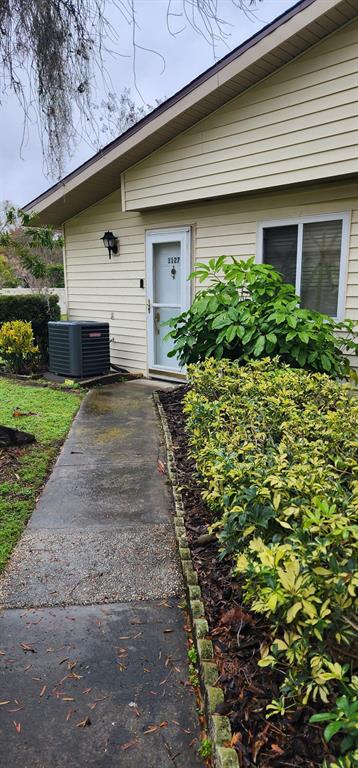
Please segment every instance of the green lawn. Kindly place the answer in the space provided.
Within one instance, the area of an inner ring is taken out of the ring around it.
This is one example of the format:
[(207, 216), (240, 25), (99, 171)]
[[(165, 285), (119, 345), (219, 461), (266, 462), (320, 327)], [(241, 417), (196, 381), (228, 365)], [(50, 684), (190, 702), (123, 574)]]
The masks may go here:
[[(37, 443), (28, 447), (0, 451), (0, 571), (2, 570), (32, 511), (50, 468), (67, 433), (81, 400), (81, 393), (57, 391), (50, 388), (34, 387), (0, 378), (0, 424), (28, 431), (35, 435)], [(13, 417), (14, 409), (34, 415)]]

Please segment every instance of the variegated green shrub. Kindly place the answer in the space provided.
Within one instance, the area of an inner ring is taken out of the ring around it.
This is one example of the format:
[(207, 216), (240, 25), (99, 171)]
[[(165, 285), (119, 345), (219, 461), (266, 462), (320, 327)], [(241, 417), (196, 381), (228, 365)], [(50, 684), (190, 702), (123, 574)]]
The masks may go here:
[(358, 470), (357, 455), (358, 402), (348, 385), (342, 386), (325, 375), (291, 368), (269, 358), (240, 367), (236, 362), (210, 360), (189, 368), (190, 387), (184, 405), (191, 449), (200, 475), (203, 497), (216, 516), (214, 526), (220, 542), (221, 552), (234, 558), (236, 572), (242, 581), (245, 600), (252, 610), (267, 616), (272, 628), (272, 645), (262, 648), (261, 666), (277, 666), (284, 674), (279, 708), (273, 704), (271, 714), (296, 701), (316, 700), (328, 704), (339, 691), (347, 694), (351, 671), (350, 665), (340, 663), (339, 647), (349, 647), (356, 632), (357, 552)]

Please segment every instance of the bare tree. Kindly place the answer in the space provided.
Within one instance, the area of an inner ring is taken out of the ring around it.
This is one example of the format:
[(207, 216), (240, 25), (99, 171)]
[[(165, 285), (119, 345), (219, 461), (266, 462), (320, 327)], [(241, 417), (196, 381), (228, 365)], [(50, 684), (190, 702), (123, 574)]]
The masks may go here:
[[(3, 94), (14, 93), (20, 102), (24, 115), (24, 132), (26, 132), (29, 116), (35, 109), (48, 171), (53, 176), (61, 174), (66, 159), (80, 139), (88, 140), (93, 148), (100, 143), (101, 124), (99, 113), (104, 114), (110, 100), (122, 99), (114, 93), (105, 64), (107, 53), (122, 55), (119, 34), (121, 30), (113, 27), (108, 18), (108, 13), (111, 7), (117, 10), (123, 23), (130, 26), (132, 34), (132, 52), (134, 79), (136, 85), (136, 57), (139, 50), (150, 51), (138, 43), (137, 0), (0, 0), (0, 57)], [(215, 59), (218, 41), (226, 41), (229, 33), (225, 20), (219, 16), (220, 0), (170, 0), (164, 0), (167, 4), (167, 29), (171, 35), (179, 35), (188, 24), (211, 45)], [(257, 0), (230, 0), (245, 15), (250, 15)], [(98, 110), (92, 108), (98, 91), (106, 95)], [(151, 51), (163, 59), (159, 51)]]
[(154, 105), (147, 103), (138, 104), (132, 97), (130, 88), (125, 87), (118, 97), (116, 93), (109, 92), (107, 98), (102, 100), (100, 105), (93, 104), (93, 109), (98, 111), (99, 115), (98, 123), (100, 128), (101, 133), (106, 143), (122, 134), (146, 115), (162, 103), (163, 99), (157, 98)]

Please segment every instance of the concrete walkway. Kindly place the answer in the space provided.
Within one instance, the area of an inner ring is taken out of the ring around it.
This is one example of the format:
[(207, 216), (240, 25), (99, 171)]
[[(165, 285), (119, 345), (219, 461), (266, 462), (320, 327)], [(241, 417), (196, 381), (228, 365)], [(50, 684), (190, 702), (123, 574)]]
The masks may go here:
[(182, 586), (172, 522), (172, 500), (163, 467), (163, 450), (152, 397), (153, 383), (138, 381), (96, 389), (87, 395), (30, 522), (0, 582), (0, 603), (4, 608), (0, 615), (0, 767), (35, 768), (140, 768), (195, 768), (202, 764), (197, 756), (198, 732), (194, 695), (187, 683), (188, 676), (183, 612), (179, 606)]

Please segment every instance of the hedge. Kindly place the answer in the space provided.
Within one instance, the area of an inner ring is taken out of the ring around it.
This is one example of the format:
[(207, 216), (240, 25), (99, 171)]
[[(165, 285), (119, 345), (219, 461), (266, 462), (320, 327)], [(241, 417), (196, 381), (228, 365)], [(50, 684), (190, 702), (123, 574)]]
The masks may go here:
[(242, 583), (244, 599), (252, 611), (266, 615), (271, 627), (271, 643), (262, 646), (258, 665), (275, 667), (281, 674), (281, 699), (271, 705), (271, 715), (289, 706), (316, 701), (318, 706), (333, 705), (339, 691), (356, 702), (351, 664), (341, 664), (340, 647), (345, 648), (344, 659), (353, 641), (356, 629), (357, 555), (358, 470), (357, 449), (358, 400), (347, 385), (342, 386), (325, 375), (292, 368), (267, 359), (240, 367), (236, 362), (210, 360), (188, 368), (190, 387), (184, 401), (190, 449), (198, 470), (204, 499), (215, 515), (214, 529), (218, 535), (222, 554), (232, 557), (234, 571)]
[(24, 296), (0, 295), (0, 325), (7, 321), (18, 320), (31, 321), (36, 344), (39, 348), (42, 362), (47, 362), (48, 358), (48, 322), (52, 320), (60, 320), (61, 314), (57, 295), (40, 295), (35, 294), (28, 296)]

